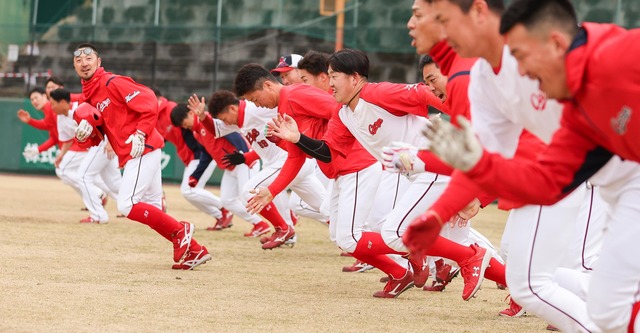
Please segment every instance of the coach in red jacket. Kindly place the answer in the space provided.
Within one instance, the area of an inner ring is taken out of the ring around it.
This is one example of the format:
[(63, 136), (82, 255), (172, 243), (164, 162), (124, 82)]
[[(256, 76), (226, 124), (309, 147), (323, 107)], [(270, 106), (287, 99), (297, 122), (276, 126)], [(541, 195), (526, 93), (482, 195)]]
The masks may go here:
[(153, 91), (128, 77), (115, 75), (104, 70), (97, 50), (93, 45), (84, 43), (78, 46), (73, 54), (74, 67), (78, 75), (82, 80), (84, 104), (78, 107), (76, 114), (81, 120), (76, 131), (76, 138), (80, 141), (85, 141), (98, 132), (107, 136), (119, 160), (120, 166), (125, 168), (117, 203), (119, 211), (130, 219), (146, 224), (174, 244), (174, 269), (191, 269), (211, 259), (206, 248), (198, 244), (192, 237), (195, 228), (193, 224), (186, 222), (179, 222), (161, 210), (162, 187), (161, 180), (161, 149), (165, 141), (155, 127), (158, 120), (158, 103)]

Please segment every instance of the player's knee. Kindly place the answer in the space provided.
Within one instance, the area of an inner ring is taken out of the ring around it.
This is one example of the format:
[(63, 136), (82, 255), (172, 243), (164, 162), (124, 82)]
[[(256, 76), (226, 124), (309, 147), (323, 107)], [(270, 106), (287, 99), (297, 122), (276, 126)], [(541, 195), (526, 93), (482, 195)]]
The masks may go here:
[(342, 235), (338, 233), (335, 238), (335, 242), (338, 247), (342, 249), (342, 250), (350, 253), (355, 251), (357, 244), (357, 243), (350, 234), (348, 235)]
[(197, 195), (194, 191), (193, 193), (190, 188), (186, 190), (181, 189), (181, 192), (183, 196), (187, 201), (191, 202), (196, 201), (197, 197)]
[(120, 213), (126, 216), (128, 216), (133, 206), (133, 203), (130, 197), (124, 198), (118, 197), (117, 204), (117, 208)]

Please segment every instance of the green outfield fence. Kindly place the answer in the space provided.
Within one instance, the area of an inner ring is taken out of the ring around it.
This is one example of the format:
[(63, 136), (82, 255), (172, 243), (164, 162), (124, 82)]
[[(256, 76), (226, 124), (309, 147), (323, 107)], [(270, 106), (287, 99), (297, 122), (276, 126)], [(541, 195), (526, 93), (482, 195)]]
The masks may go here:
[[(29, 112), (34, 119), (42, 119), (43, 113), (35, 110), (28, 99), (0, 99), (0, 171), (20, 173), (55, 174), (53, 163), (59, 151), (58, 147), (53, 147), (33, 158), (27, 158), (22, 154), (27, 146), (38, 145), (48, 139), (48, 132), (36, 129), (21, 122), (16, 115), (17, 110), (23, 109)], [(184, 165), (176, 154), (175, 148), (171, 143), (167, 143), (162, 150), (162, 176), (166, 181), (181, 182)], [(219, 185), (222, 172), (217, 169), (210, 181), (211, 184)]]

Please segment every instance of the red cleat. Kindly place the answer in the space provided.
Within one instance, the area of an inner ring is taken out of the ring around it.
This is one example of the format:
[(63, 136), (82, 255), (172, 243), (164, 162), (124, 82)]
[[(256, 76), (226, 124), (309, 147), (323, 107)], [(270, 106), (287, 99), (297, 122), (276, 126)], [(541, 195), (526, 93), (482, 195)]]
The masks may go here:
[(411, 255), (407, 257), (413, 271), (414, 279), (414, 283), (416, 287), (421, 288), (424, 286), (429, 276), (429, 269), (425, 264), (426, 260), (426, 256), (421, 256)]
[(451, 281), (454, 278), (459, 274), (461, 268), (451, 266), (451, 265), (445, 263), (443, 259), (438, 259), (440, 260), (435, 261), (436, 271), (435, 281), (433, 281), (431, 286), (426, 286), (422, 289), (426, 291), (431, 291), (438, 292), (443, 291), (445, 288)]
[(81, 223), (98, 223), (100, 222), (95, 220), (90, 216), (85, 218), (84, 218), (79, 221)]
[(172, 269), (179, 270), (192, 270), (196, 267), (207, 262), (212, 259), (212, 258), (205, 246), (202, 246), (200, 251), (193, 251), (188, 253), (188, 254), (181, 263), (172, 265)]
[(427, 252), (439, 236), (443, 224), (439, 216), (435, 213), (431, 211), (428, 211), (414, 219), (405, 232), (403, 236), (403, 242), (412, 255), (422, 256), (427, 253)]
[(342, 272), (365, 272), (374, 268), (374, 266), (368, 264), (362, 261), (358, 260), (356, 260), (354, 264), (347, 266), (342, 267)]
[(463, 300), (467, 301), (478, 291), (483, 280), (485, 271), (491, 259), (491, 254), (486, 249), (482, 248), (475, 244), (469, 246), (477, 252), (474, 255), (458, 263), (460, 266), (462, 276), (464, 280), (464, 287), (462, 295)]
[(414, 286), (414, 278), (412, 272), (409, 270), (407, 270), (405, 275), (400, 279), (390, 279), (386, 284), (383, 290), (377, 292), (373, 294), (374, 297), (381, 298), (395, 298), (405, 291)]
[(243, 235), (246, 237), (258, 237), (269, 232), (270, 228), (268, 224), (266, 222), (262, 221), (253, 225), (253, 228), (248, 232)]
[(188, 222), (181, 221), (182, 228), (174, 234), (172, 240), (174, 247), (174, 262), (179, 262), (186, 256), (189, 251), (191, 242), (195, 228), (195, 226)]
[(513, 300), (510, 296), (506, 297), (510, 299), (509, 302), (509, 308), (506, 309), (499, 312), (499, 315), (502, 316), (514, 318), (523, 316), (525, 314), (525, 310), (514, 301)]
[(295, 230), (290, 226), (285, 230), (277, 228), (276, 229), (271, 238), (271, 239), (262, 245), (262, 249), (271, 249), (279, 247), (284, 244), (288, 240), (295, 236)]

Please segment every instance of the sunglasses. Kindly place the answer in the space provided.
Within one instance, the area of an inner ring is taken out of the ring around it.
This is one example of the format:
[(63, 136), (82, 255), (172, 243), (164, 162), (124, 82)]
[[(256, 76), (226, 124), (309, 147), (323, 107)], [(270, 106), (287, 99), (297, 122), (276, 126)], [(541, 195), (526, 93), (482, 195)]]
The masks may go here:
[(81, 54), (90, 55), (93, 53), (97, 53), (96, 54), (98, 53), (92, 49), (93, 48), (87, 47), (85, 48), (79, 49), (73, 52), (74, 57), (79, 57)]

